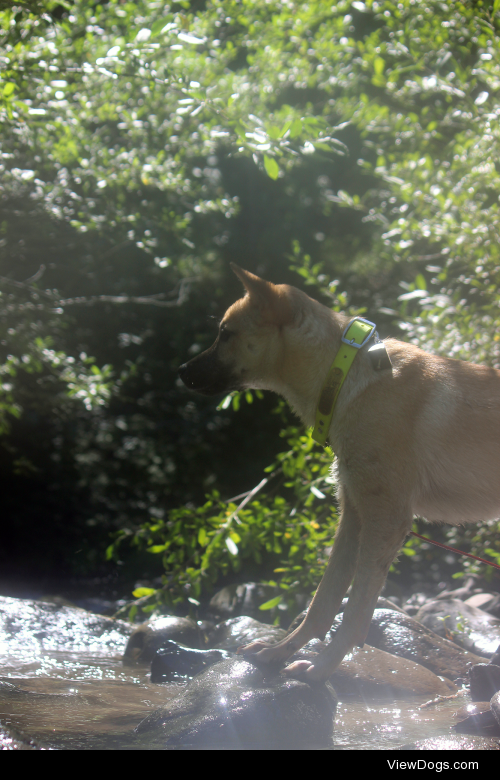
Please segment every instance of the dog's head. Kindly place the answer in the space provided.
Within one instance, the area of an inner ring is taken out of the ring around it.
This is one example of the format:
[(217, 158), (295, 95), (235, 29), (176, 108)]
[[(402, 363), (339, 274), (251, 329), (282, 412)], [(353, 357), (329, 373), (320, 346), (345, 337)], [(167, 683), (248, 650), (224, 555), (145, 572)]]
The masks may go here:
[(304, 294), (287, 285), (275, 285), (231, 263), (232, 268), (247, 290), (245, 296), (233, 304), (226, 312), (221, 322), (217, 339), (210, 348), (180, 367), (179, 374), (186, 387), (207, 395), (214, 395), (249, 388), (275, 389), (283, 353), (283, 330), (294, 323), (297, 313), (296, 297)]

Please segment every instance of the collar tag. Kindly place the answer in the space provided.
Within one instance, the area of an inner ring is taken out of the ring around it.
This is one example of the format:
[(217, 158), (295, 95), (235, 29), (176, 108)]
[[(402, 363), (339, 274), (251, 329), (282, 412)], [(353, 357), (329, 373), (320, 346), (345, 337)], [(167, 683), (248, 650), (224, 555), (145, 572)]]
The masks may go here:
[(325, 445), (328, 435), (335, 404), (343, 383), (359, 349), (365, 345), (376, 332), (376, 325), (362, 317), (357, 317), (350, 321), (343, 333), (340, 348), (331, 366), (322, 388), (316, 410), (315, 423), (311, 436), (317, 443)]
[(367, 353), (373, 368), (376, 371), (392, 369), (392, 364), (385, 345), (383, 342), (379, 342), (370, 347)]

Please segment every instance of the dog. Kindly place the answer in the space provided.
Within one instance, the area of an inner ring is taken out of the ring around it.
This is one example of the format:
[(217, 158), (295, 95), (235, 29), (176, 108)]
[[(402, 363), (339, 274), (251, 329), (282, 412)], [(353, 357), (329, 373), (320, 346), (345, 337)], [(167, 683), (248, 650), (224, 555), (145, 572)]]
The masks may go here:
[[(260, 662), (280, 665), (314, 637), (324, 639), (349, 587), (353, 583), (341, 624), (326, 648), (313, 659), (293, 661), (284, 673), (310, 681), (325, 681), (354, 647), (362, 647), (390, 566), (404, 542), (415, 514), (435, 522), (455, 525), (492, 519), (500, 516), (500, 370), (429, 354), (416, 346), (390, 338), (382, 342), (390, 360), (384, 370), (375, 370), (368, 344), (359, 348), (339, 393), (327, 434), (336, 457), (340, 518), (327, 568), (302, 623), (276, 645), (255, 641), (242, 649), (243, 654)], [(215, 344), (178, 369), (185, 386), (208, 396), (251, 388), (274, 391), (285, 398), (307, 427), (315, 425), (317, 404), (333, 361), (339, 351), (350, 317), (332, 311), (293, 286), (275, 285), (231, 264), (247, 293), (224, 313)]]

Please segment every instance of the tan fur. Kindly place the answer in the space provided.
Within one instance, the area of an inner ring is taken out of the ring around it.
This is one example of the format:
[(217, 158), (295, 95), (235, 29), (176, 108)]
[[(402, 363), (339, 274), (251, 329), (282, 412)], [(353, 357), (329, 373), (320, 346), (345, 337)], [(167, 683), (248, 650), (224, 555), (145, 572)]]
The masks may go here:
[[(359, 351), (341, 390), (332, 419), (329, 438), (336, 456), (341, 517), (328, 567), (302, 624), (282, 641), (272, 646), (256, 641), (242, 651), (268, 663), (286, 659), (314, 637), (323, 637), (330, 628), (351, 581), (352, 588), (341, 626), (326, 650), (312, 661), (297, 661), (286, 669), (289, 674), (319, 680), (327, 678), (354, 646), (363, 644), (376, 602), (391, 564), (411, 527), (413, 515), (422, 515), (429, 520), (454, 524), (491, 519), (500, 516), (500, 371), (428, 354), (415, 346), (390, 339), (385, 342), (394, 369), (375, 372), (364, 348)], [(220, 325), (225, 335), (208, 351), (180, 369), (186, 384), (196, 389), (196, 361), (213, 359), (231, 375), (232, 386), (273, 390), (286, 398), (306, 426), (312, 426), (321, 387), (340, 344), (341, 335), (350, 318), (331, 311), (292, 286), (271, 284), (233, 265), (236, 274), (245, 286), (247, 294), (228, 309)]]

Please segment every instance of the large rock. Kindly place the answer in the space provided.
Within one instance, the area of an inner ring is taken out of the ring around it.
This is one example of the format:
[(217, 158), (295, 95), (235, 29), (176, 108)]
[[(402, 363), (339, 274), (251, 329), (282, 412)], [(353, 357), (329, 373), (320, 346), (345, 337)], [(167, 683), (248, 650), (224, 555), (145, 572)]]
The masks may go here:
[(188, 618), (173, 616), (160, 616), (152, 619), (148, 622), (140, 625), (133, 632), (127, 644), (124, 654), (124, 660), (143, 662), (151, 661), (159, 649), (165, 646), (170, 641), (180, 642), (190, 647), (198, 648), (204, 645), (204, 636), (196, 622)]
[(498, 691), (500, 691), (500, 666), (489, 664), (476, 664), (469, 669), (470, 689), (471, 700), (475, 702), (488, 700)]
[(299, 747), (327, 746), (331, 744), (336, 703), (335, 693), (329, 685), (311, 685), (257, 668), (242, 658), (236, 657), (215, 664), (192, 680), (177, 698), (164, 707), (152, 713), (135, 728), (140, 742), (149, 747), (188, 746), (261, 748), (269, 747), (293, 749)]
[(267, 642), (274, 643), (279, 641), (286, 636), (287, 632), (280, 628), (268, 624), (262, 623), (248, 616), (241, 616), (224, 621), (216, 626), (212, 635), (212, 646), (218, 648), (235, 652), (240, 647), (258, 639)]
[(500, 691), (495, 693), (492, 698), (490, 702), (491, 710), (497, 722), (500, 727)]
[(251, 616), (258, 612), (259, 606), (276, 595), (276, 588), (249, 581), (248, 583), (234, 584), (226, 586), (214, 594), (209, 603), (209, 609), (211, 613), (219, 617), (223, 617), (228, 618), (242, 615)]
[(496, 737), (500, 736), (500, 724), (497, 722), (491, 709), (487, 709), (481, 712), (473, 713), (457, 723), (453, 727), (454, 731), (458, 733), (471, 734), (477, 734), (483, 736), (491, 736)]
[(446, 677), (452, 680), (460, 678), (466, 678), (468, 665), (481, 663), (482, 658), (460, 647), (456, 644), (430, 630), (413, 618), (407, 615), (387, 609), (376, 609), (374, 613), (366, 640), (367, 644), (397, 656), (411, 660), (427, 668), (437, 675)]
[(39, 650), (62, 650), (74, 652), (113, 653), (121, 652), (125, 642), (133, 630), (129, 623), (90, 613), (83, 609), (47, 602), (4, 597), (0, 597), (0, 654), (14, 655), (17, 651), (24, 654), (28, 651), (35, 652)]
[(441, 679), (428, 669), (412, 661), (392, 655), (376, 648), (365, 645), (363, 649), (357, 648), (347, 655), (339, 667), (329, 679), (340, 697), (353, 696), (369, 699), (389, 698), (394, 699), (405, 699), (409, 697), (447, 695), (454, 693), (457, 689), (450, 681)]
[(208, 667), (223, 660), (230, 658), (232, 654), (227, 651), (219, 649), (203, 650), (188, 648), (169, 640), (156, 652), (151, 664), (151, 674), (150, 679), (152, 683), (160, 683), (191, 679)]
[(420, 608), (415, 618), (425, 626), (441, 636), (450, 640), (476, 654), (488, 657), (492, 656), (500, 643), (500, 619), (476, 607), (471, 606), (457, 599), (437, 599)]
[[(392, 655), (376, 648), (365, 645), (364, 649), (356, 649), (346, 657), (330, 680), (339, 695), (374, 699), (392, 697), (448, 695), (457, 689), (451, 682), (442, 680), (428, 669), (414, 661)], [(215, 635), (219, 640), (216, 647), (234, 651), (241, 645), (259, 639), (275, 643), (286, 635), (282, 629), (261, 623), (248, 617), (241, 617), (228, 620), (216, 627)], [(342, 616), (337, 616), (334, 621), (334, 626), (327, 636), (326, 641), (312, 640), (300, 651), (292, 657), (290, 661), (306, 658), (325, 649), (335, 630), (340, 624)], [(393, 616), (404, 619), (403, 613), (394, 611)], [(464, 652), (457, 648), (458, 653)]]

